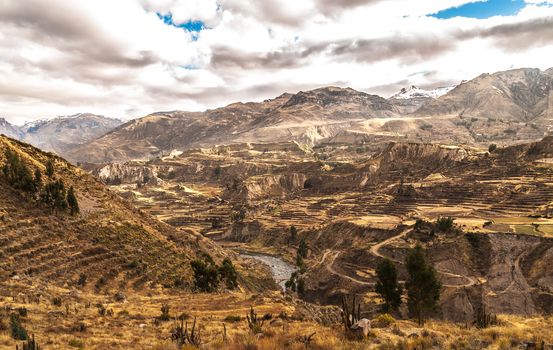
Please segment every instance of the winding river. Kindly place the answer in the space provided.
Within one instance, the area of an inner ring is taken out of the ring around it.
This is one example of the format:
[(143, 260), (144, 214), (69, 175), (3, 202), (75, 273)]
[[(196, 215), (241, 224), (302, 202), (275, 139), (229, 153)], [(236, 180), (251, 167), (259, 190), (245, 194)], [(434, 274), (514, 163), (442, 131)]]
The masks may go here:
[(256, 260), (266, 265), (270, 268), (273, 278), (280, 287), (284, 290), (286, 281), (289, 280), (292, 274), (295, 270), (295, 267), (279, 258), (273, 256), (257, 253), (245, 252), (241, 252), (240, 256)]

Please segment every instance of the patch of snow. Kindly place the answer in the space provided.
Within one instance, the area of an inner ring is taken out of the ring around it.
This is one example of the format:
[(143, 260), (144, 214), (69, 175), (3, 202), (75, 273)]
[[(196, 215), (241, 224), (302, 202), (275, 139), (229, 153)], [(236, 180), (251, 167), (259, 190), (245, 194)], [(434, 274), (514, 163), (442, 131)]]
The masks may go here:
[(446, 94), (454, 88), (454, 86), (448, 87), (442, 87), (432, 90), (425, 90), (413, 85), (406, 88), (401, 89), (401, 91), (390, 98), (395, 99), (400, 99), (423, 98), (437, 98)]

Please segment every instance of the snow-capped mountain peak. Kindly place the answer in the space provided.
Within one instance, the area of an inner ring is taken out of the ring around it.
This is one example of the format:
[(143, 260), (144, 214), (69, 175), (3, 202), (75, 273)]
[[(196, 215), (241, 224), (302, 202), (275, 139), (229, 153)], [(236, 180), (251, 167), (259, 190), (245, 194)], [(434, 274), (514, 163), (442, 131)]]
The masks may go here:
[(393, 99), (401, 99), (424, 98), (437, 98), (441, 96), (446, 94), (455, 87), (440, 87), (436, 89), (432, 90), (425, 90), (418, 87), (414, 85), (412, 85), (406, 88), (402, 88), (400, 92), (396, 94), (391, 97)]

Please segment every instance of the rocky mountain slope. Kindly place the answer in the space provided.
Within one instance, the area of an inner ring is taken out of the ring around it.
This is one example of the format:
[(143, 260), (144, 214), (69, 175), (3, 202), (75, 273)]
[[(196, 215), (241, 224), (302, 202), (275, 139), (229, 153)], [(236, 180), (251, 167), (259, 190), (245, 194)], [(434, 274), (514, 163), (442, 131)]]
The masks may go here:
[(386, 118), (397, 116), (399, 111), (395, 106), (383, 98), (349, 89), (330, 87), (306, 92), (300, 92), (294, 95), (284, 94), (274, 99), (258, 103), (237, 103), (221, 108), (200, 113), (174, 112), (158, 113), (126, 123), (104, 136), (66, 154), (71, 160), (96, 162), (123, 161), (136, 158), (150, 158), (175, 149), (186, 149), (224, 144), (248, 142), (273, 142), (295, 140), (310, 145), (329, 137), (357, 122), (373, 118)]
[(462, 83), (446, 95), (421, 107), (416, 113), (417, 115), (434, 116), (446, 116), (450, 115), (488, 119), (498, 119), (506, 121), (514, 121), (523, 123), (532, 122), (539, 122), (551, 116), (553, 112), (553, 93), (553, 74), (551, 70), (543, 71), (536, 69), (517, 69), (491, 74), (484, 74), (470, 81)]
[(388, 99), (348, 89), (330, 87), (292, 94), (284, 94), (274, 99), (256, 103), (236, 103), (222, 108), (194, 113), (176, 111), (153, 114), (124, 124), (104, 136), (69, 151), (65, 156), (74, 161), (99, 163), (106, 162), (120, 162), (133, 159), (150, 159), (176, 149), (181, 150), (225, 144), (252, 142), (274, 142), (295, 141), (310, 147), (328, 143), (339, 144), (385, 144), (390, 141), (435, 142), (486, 146), (490, 143), (510, 144), (541, 139), (553, 126), (550, 121), (552, 110), (551, 104), (553, 84), (552, 70), (542, 71), (536, 69), (519, 69), (483, 75), (449, 90), (445, 88), (431, 93), (414, 87)]
[(4, 118), (0, 118), (0, 134), (6, 135), (6, 136), (18, 139), (20, 139), (24, 134), (23, 130), (19, 127), (15, 125), (12, 124)]
[[(218, 250), (205, 240), (191, 232), (180, 232), (140, 211), (108, 189), (95, 178), (60, 158), (18, 141), (0, 135), (0, 166), (4, 169), (10, 155), (16, 155), (33, 175), (39, 170), (43, 175), (38, 181), (36, 176), (25, 184), (33, 183), (32, 189), (12, 183), (3, 170), (0, 179), (0, 285), (15, 280), (28, 280), (35, 284), (47, 283), (60, 286), (81, 287), (99, 290), (107, 289), (152, 287), (156, 285), (187, 287), (191, 286), (190, 260), (208, 250), (215, 258)], [(80, 213), (71, 216), (54, 190), (60, 180), (65, 189), (73, 188), (80, 207)], [(53, 163), (53, 174), (47, 175), (48, 163)], [(47, 199), (51, 197), (57, 205), (53, 207)]]
[(27, 123), (22, 126), (13, 125), (3, 118), (0, 118), (0, 133), (5, 135), (31, 144), (41, 149), (62, 155), (78, 145), (91, 141), (105, 134), (121, 124), (120, 120), (87, 113), (75, 114), (77, 115), (59, 117), (51, 119), (45, 119)]

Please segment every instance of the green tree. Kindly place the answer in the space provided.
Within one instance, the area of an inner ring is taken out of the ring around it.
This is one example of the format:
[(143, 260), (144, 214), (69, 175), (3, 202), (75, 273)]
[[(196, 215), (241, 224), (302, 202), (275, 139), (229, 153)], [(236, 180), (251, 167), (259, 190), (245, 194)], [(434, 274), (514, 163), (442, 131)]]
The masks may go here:
[(393, 310), (397, 310), (401, 304), (401, 296), (403, 291), (402, 287), (398, 283), (396, 267), (392, 261), (388, 259), (384, 259), (377, 267), (376, 271), (377, 277), (376, 292), (381, 295), (381, 296), (384, 301), (382, 308), (383, 313), (388, 313)]
[(70, 210), (71, 215), (75, 215), (80, 212), (78, 201), (74, 192), (74, 189), (72, 185), (67, 193), (66, 200)]
[(68, 205), (66, 197), (66, 191), (65, 186), (62, 180), (58, 179), (59, 180), (52, 181), (46, 184), (43, 189), (41, 195), (41, 202), (55, 210), (59, 209), (63, 210), (67, 209)]
[(48, 159), (48, 160), (46, 163), (46, 170), (45, 172), (48, 177), (52, 177), (54, 174), (55, 170), (54, 165), (54, 161), (53, 163), (52, 159)]
[(297, 229), (296, 227), (292, 225), (290, 228), (290, 242), (294, 242), (297, 238)]
[(36, 169), (34, 173), (34, 178), (35, 188), (38, 189), (41, 187), (42, 181), (42, 174), (39, 169)]
[(225, 258), (222, 263), (218, 270), (221, 279), (225, 281), (226, 286), (229, 290), (233, 290), (237, 288), (238, 284), (237, 279), (238, 275), (234, 266), (232, 262), (229, 258)]
[(298, 274), (298, 272), (296, 271), (291, 274), (290, 279), (285, 282), (285, 286), (286, 290), (294, 292), (296, 292), (296, 281)]
[(297, 251), (296, 258), (296, 266), (300, 268), (300, 269), (304, 267), (304, 261), (302, 255), (298, 252)]
[(419, 325), (423, 325), (428, 315), (436, 310), (440, 296), (441, 288), (441, 284), (438, 278), (437, 273), (433, 266), (427, 261), (424, 250), (420, 244), (410, 250), (405, 263), (409, 277), (406, 282), (406, 286), (408, 299), (408, 308), (411, 316), (417, 318)]
[(18, 154), (8, 149), (5, 151), (5, 155), (6, 161), (2, 168), (2, 173), (4, 177), (11, 187), (32, 193), (36, 192), (35, 182), (30, 169), (27, 166), (21, 159)]
[(216, 290), (218, 286), (219, 282), (219, 275), (217, 266), (214, 264), (213, 260), (206, 259), (206, 261), (199, 260), (195, 260), (191, 262), (191, 266), (193, 271), (194, 277), (194, 284), (196, 289), (202, 292), (212, 292)]
[(302, 296), (305, 292), (305, 282), (303, 278), (301, 277), (300, 276), (297, 280), (296, 284), (296, 288), (298, 295)]
[(307, 256), (308, 251), (308, 247), (304, 239), (305, 238), (302, 238), (299, 245), (297, 252), (297, 254), (301, 256), (302, 258), (306, 258)]

